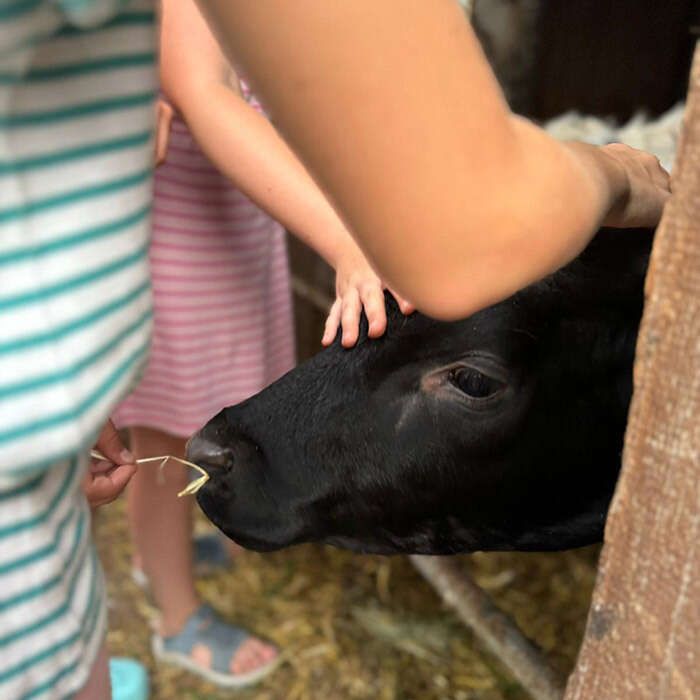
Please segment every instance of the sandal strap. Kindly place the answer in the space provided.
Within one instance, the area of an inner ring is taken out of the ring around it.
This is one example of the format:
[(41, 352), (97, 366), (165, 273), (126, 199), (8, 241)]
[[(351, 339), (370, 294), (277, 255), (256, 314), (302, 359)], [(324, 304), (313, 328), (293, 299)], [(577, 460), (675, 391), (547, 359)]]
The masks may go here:
[(179, 634), (163, 638), (163, 646), (167, 651), (176, 652), (190, 656), (195, 644), (201, 644), (210, 649), (212, 657), (211, 669), (220, 673), (230, 673), (230, 661), (243, 643), (253, 636), (244, 629), (224, 622), (209, 605), (202, 604), (189, 618)]

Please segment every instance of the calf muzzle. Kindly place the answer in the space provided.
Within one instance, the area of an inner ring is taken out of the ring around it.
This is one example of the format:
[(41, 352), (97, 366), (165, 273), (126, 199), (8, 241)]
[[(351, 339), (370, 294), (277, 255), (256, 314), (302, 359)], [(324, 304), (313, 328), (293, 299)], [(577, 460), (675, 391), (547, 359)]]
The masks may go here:
[(209, 466), (214, 467), (229, 467), (232, 462), (232, 456), (231, 451), (197, 434), (189, 441), (187, 448), (187, 459), (197, 464), (205, 469)]

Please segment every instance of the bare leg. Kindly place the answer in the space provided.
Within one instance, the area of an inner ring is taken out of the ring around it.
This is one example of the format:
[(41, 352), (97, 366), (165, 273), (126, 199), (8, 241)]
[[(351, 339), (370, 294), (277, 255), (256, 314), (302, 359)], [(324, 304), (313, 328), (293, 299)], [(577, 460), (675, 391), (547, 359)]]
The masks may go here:
[(244, 551), (242, 547), (235, 542), (228, 539), (225, 540), (226, 548), (232, 560), (237, 556)]
[[(191, 503), (189, 499), (177, 499), (177, 493), (187, 485), (187, 475), (184, 466), (170, 462), (161, 471), (156, 464), (143, 465), (132, 479), (128, 490), (128, 511), (132, 540), (143, 564), (144, 571), (148, 577), (153, 595), (161, 613), (160, 633), (165, 636), (176, 634), (200, 604), (194, 585), (191, 538), (192, 526)], [(138, 427), (130, 431), (131, 449), (137, 458), (169, 454), (179, 456), (184, 453), (185, 440), (152, 429)]]
[[(186, 467), (170, 462), (161, 472), (156, 465), (144, 465), (132, 479), (129, 487), (128, 500), (129, 519), (133, 541), (149, 581), (154, 598), (161, 614), (160, 634), (166, 637), (178, 634), (187, 620), (202, 604), (195, 590), (192, 557), (192, 526), (191, 499), (178, 499), (177, 494), (187, 483)], [(184, 456), (186, 440), (149, 428), (137, 427), (130, 431), (131, 449), (137, 458), (163, 455)], [(243, 644), (232, 659), (231, 670), (237, 673), (251, 670), (275, 656), (275, 649), (252, 638)], [(204, 665), (208, 665), (205, 658), (198, 654)]]
[(93, 665), (90, 675), (86, 684), (81, 691), (80, 690), (73, 700), (112, 700), (109, 671), (109, 659), (106, 644), (103, 642), (97, 657)]

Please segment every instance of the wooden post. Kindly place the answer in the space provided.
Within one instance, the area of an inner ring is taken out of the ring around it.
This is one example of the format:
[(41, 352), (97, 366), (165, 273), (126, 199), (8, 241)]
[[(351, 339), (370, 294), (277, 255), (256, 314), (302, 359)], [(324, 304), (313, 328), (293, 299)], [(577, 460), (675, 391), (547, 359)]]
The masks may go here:
[(646, 288), (647, 299), (637, 347), (634, 394), (626, 436), (622, 471), (607, 521), (605, 541), (586, 632), (576, 668), (569, 681), (565, 700), (697, 700), (700, 696), (700, 49), (696, 47), (684, 124), (673, 182), (673, 193), (657, 233)]

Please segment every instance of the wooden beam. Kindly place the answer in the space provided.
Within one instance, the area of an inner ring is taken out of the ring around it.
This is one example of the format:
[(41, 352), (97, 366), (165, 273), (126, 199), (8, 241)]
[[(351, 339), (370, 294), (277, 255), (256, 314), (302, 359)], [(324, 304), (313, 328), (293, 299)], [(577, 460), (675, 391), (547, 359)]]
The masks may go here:
[(323, 314), (328, 314), (332, 305), (334, 300), (326, 293), (308, 282), (298, 275), (292, 275), (291, 280), (291, 284), (292, 290), (295, 295), (309, 304), (318, 311)]
[(430, 557), (413, 555), (411, 559), (413, 563), (444, 601), (474, 633), (481, 643), (509, 669), (517, 681), (537, 700), (561, 700), (564, 688), (564, 681), (549, 665), (539, 649), (521, 632), (511, 618), (495, 606), (491, 599), (459, 566), (453, 557)]
[(700, 49), (696, 47), (684, 125), (673, 181), (673, 192), (656, 235), (646, 290), (646, 304), (639, 335), (635, 367), (635, 388), (627, 430), (621, 475), (607, 521), (605, 539), (593, 601), (577, 666), (569, 681), (565, 700), (697, 700), (700, 696)]

